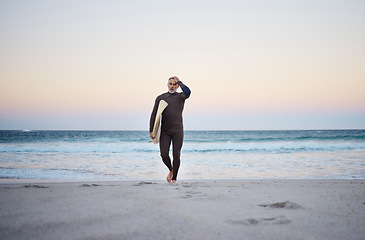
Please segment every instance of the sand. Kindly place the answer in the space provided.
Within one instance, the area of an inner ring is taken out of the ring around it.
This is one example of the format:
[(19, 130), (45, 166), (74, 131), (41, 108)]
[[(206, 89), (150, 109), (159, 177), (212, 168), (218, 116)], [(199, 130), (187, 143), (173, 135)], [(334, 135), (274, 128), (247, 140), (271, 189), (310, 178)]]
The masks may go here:
[(342, 239), (365, 239), (365, 180), (216, 180), (180, 181), (176, 186), (162, 181), (79, 182), (16, 181), (12, 182), (0, 180), (0, 239), (149, 239), (294, 239)]

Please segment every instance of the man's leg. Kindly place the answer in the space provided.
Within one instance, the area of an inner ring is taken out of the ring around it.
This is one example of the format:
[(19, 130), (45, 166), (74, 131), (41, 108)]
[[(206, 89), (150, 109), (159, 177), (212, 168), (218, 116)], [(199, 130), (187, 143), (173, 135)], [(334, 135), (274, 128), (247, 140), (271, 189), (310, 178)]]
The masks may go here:
[(169, 152), (171, 141), (171, 135), (167, 134), (165, 131), (161, 131), (160, 140), (160, 154), (164, 163), (170, 171), (166, 179), (167, 179), (168, 182), (170, 182), (173, 174), (172, 175), (173, 168), (171, 164), (171, 160), (169, 156)]
[(183, 139), (184, 133), (182, 129), (174, 133), (173, 137), (172, 135), (173, 151), (173, 175), (172, 180), (175, 181), (177, 180), (178, 171), (180, 166), (180, 160), (181, 150), (183, 143)]

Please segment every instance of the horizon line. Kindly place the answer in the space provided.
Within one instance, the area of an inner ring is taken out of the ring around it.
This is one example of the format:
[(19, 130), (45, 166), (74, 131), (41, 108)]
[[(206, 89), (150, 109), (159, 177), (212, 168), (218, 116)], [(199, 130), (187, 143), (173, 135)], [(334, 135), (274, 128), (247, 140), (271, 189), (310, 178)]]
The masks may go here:
[[(365, 130), (365, 128), (334, 128), (330, 129), (204, 129), (200, 130), (194, 129), (184, 129), (184, 131), (324, 131), (345, 130)], [(148, 132), (148, 130), (142, 130), (124, 129), (126, 130), (120, 129), (0, 129), (0, 131), (21, 131), (25, 132), (38, 131), (135, 131)]]

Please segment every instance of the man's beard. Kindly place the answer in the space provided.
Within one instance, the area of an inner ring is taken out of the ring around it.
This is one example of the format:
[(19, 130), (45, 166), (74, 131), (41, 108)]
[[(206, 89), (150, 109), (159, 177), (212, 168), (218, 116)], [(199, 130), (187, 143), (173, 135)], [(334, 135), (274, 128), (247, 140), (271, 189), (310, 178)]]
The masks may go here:
[(169, 89), (169, 93), (172, 94), (173, 94), (178, 90), (176, 89)]

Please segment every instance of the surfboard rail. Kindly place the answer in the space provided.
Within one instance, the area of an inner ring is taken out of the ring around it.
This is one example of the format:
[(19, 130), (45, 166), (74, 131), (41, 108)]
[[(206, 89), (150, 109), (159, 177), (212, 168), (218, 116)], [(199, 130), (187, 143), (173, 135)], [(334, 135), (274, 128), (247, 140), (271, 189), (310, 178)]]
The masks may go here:
[(163, 112), (168, 105), (168, 103), (164, 100), (160, 100), (157, 111), (156, 116), (152, 133), (152, 137), (154, 137), (155, 138), (151, 141), (156, 144), (159, 143), (160, 136), (161, 132), (161, 117)]

